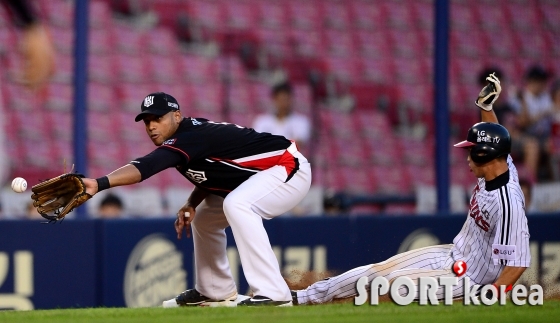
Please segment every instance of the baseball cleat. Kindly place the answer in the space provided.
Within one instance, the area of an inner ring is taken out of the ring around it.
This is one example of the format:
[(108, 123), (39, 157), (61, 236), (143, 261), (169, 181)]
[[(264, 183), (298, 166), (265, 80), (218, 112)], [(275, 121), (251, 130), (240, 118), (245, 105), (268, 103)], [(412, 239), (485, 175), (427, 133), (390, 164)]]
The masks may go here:
[(274, 301), (268, 297), (262, 296), (257, 295), (243, 301), (238, 304), (240, 306), (266, 306), (285, 307), (289, 307), (293, 306), (292, 300), (286, 301)]
[(190, 289), (185, 291), (173, 299), (165, 301), (162, 304), (164, 308), (170, 308), (184, 306), (190, 306), (213, 307), (236, 307), (237, 303), (238, 295), (236, 293), (229, 297), (222, 300), (214, 300), (207, 297), (201, 294), (195, 289)]
[(290, 293), (291, 291), (292, 301), (293, 305), (299, 305), (298, 301), (297, 292), (298, 291), (291, 290)]

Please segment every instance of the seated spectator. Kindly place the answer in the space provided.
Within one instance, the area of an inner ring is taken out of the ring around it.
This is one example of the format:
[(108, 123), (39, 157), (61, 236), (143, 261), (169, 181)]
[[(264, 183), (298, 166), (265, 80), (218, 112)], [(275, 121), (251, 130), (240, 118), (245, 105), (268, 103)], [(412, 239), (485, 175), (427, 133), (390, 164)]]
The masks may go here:
[(39, 219), (43, 219), (40, 213), (38, 212), (36, 207), (34, 206), (32, 201), (27, 204), (27, 212), (24, 218), (24, 219), (35, 220)]
[(550, 94), (547, 90), (547, 81), (550, 75), (541, 67), (536, 65), (530, 68), (527, 72), (525, 78), (526, 83), (524, 90), (518, 92), (516, 100), (514, 102), (519, 113), (519, 123), (526, 133), (534, 136), (539, 139), (541, 144), (547, 139), (550, 133), (552, 109), (552, 102)]
[(100, 218), (109, 219), (120, 218), (123, 214), (123, 206), (122, 202), (120, 198), (111, 194), (107, 194), (101, 202), (98, 210), (98, 214)]
[[(526, 175), (533, 180), (536, 179), (539, 162), (539, 143), (533, 136), (523, 133), (519, 126), (519, 116), (513, 104), (507, 101), (503, 97), (499, 97), (493, 106), (494, 111), (500, 123), (509, 130), (512, 140), (512, 155), (522, 159)], [(478, 82), (480, 86), (484, 86), (488, 84), (486, 77), (493, 72), (498, 78), (504, 82), (505, 77), (500, 69), (495, 67), (491, 67), (483, 70), (479, 73)]]
[(283, 136), (290, 140), (294, 140), (300, 149), (304, 148), (310, 138), (311, 132), (311, 125), (309, 119), (303, 115), (292, 111), (292, 86), (288, 83), (284, 83), (273, 86), (271, 93), (272, 98), (275, 108), (275, 114), (264, 114), (257, 116), (253, 124), (253, 128), (257, 131), (270, 133)]
[(553, 179), (556, 181), (560, 181), (560, 79), (553, 83), (551, 88), (552, 110), (553, 111), (551, 133), (548, 149), (550, 153), (551, 157), (551, 167), (553, 175)]

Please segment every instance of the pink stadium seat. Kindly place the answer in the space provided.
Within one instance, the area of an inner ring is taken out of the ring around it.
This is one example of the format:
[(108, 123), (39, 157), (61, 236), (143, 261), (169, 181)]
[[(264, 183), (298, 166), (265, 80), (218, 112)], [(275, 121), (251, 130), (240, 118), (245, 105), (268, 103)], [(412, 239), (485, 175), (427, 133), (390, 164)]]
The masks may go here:
[(17, 47), (17, 36), (16, 36), (14, 31), (6, 26), (1, 26), (0, 29), (0, 50), (2, 50), (2, 52), (6, 52), (13, 48)]
[(141, 56), (136, 55), (134, 56), (123, 54), (118, 54), (113, 56), (115, 67), (118, 77), (121, 82), (127, 82), (136, 83), (143, 82), (149, 79), (148, 69), (146, 67), (146, 60)]
[(335, 76), (339, 79), (348, 82), (352, 80), (357, 79), (359, 74), (358, 69), (358, 62), (354, 60), (341, 57), (327, 57), (326, 59), (327, 65), (331, 74)]
[(73, 3), (67, 1), (61, 0), (56, 0), (54, 1), (41, 1), (41, 8), (47, 19), (52, 25), (66, 27), (71, 28), (73, 25)]
[(297, 112), (309, 116), (311, 115), (313, 102), (313, 95), (310, 86), (304, 83), (302, 84), (292, 84), (293, 88), (293, 109)]
[(240, 29), (254, 29), (256, 26), (258, 18), (256, 9), (253, 5), (252, 1), (229, 1), (225, 0), (227, 1), (222, 1), (222, 5), (225, 10), (225, 17), (227, 25), (231, 28)]
[(46, 95), (44, 104), (48, 109), (68, 112), (72, 109), (73, 95), (73, 86), (69, 84), (55, 83), (49, 83), (45, 90), (46, 90)]
[(351, 137), (347, 138), (330, 138), (334, 143), (335, 151), (334, 149), (335, 154), (336, 164), (357, 167), (362, 167), (366, 162), (367, 156), (365, 153), (359, 137)]
[(560, 6), (557, 4), (552, 4), (540, 3), (540, 7), (544, 20), (546, 26), (550, 31), (554, 31), (558, 32), (560, 29)]
[(68, 27), (57, 27), (52, 26), (49, 29), (53, 43), (57, 51), (68, 54), (72, 53), (74, 41), (74, 36), (73, 29)]
[(252, 82), (254, 83), (249, 83), (251, 88), (253, 104), (254, 104), (254, 111), (261, 112), (259, 113), (266, 112), (273, 112), (272, 106), (271, 95), (271, 88), (268, 84), (264, 83), (256, 82)]
[(479, 26), (491, 32), (495, 32), (497, 30), (502, 30), (507, 29), (508, 25), (508, 20), (507, 22), (505, 11), (503, 7), (498, 5), (485, 5), (483, 6), (474, 6), (473, 8), (477, 17), (479, 21)]
[(225, 20), (224, 10), (219, 2), (212, 1), (196, 0), (192, 0), (188, 2), (189, 12), (195, 23), (205, 28), (212, 30), (220, 30), (226, 27)]
[(422, 165), (427, 166), (433, 163), (434, 155), (434, 144), (432, 140), (417, 140), (410, 138), (401, 138), (400, 142), (400, 146), (403, 152), (403, 162), (406, 164), (411, 164)]
[(399, 167), (391, 167), (393, 166), (386, 167), (375, 166), (371, 170), (375, 179), (378, 193), (384, 193), (401, 194), (410, 192), (412, 188), (407, 174)]
[(51, 141), (52, 147), (54, 153), (52, 154), (56, 157), (55, 164), (57, 166), (52, 168), (58, 169), (61, 174), (64, 170), (64, 161), (66, 161), (67, 168), (66, 171), (70, 171), (72, 166), (73, 156), (73, 149), (72, 144), (73, 144), (72, 140), (62, 140), (59, 139)]
[(242, 82), (244, 83), (235, 83), (231, 84), (228, 93), (230, 114), (245, 114), (249, 113), (254, 110), (254, 105), (252, 101), (251, 90), (249, 83)]
[(231, 56), (220, 56), (218, 59), (218, 68), (219, 74), (221, 78), (226, 78), (233, 82), (239, 81), (243, 81), (247, 79), (247, 73), (240, 58), (236, 56)]
[(459, 56), (466, 57), (479, 58), (481, 53), (488, 49), (485, 48), (488, 44), (479, 41), (483, 36), (480, 31), (475, 29), (467, 30), (451, 29), (450, 34), (450, 46)]
[(346, 192), (351, 193), (363, 194), (374, 193), (377, 189), (376, 183), (372, 179), (368, 171), (362, 168), (358, 168), (345, 166), (337, 169), (338, 176), (338, 180), (342, 183), (342, 187)]
[[(560, 42), (557, 41), (557, 36), (555, 33), (546, 31), (542, 34), (545, 40), (548, 47), (547, 54), (551, 55), (555, 57), (559, 57), (560, 55)], [(556, 72), (560, 73), (560, 70)]]
[(346, 58), (348, 58), (355, 54), (354, 46), (354, 42), (351, 33), (344, 31), (328, 30), (323, 33), (323, 38), (326, 45), (326, 49), (330, 54), (332, 56), (340, 56)]
[(378, 3), (370, 1), (364, 0), (350, 1), (351, 18), (355, 27), (366, 30), (382, 30), (385, 26), (385, 15)]
[(257, 1), (256, 4), (258, 12), (258, 19), (261, 26), (265, 28), (276, 29), (284, 29), (287, 24), (286, 11), (286, 7), (284, 6), (284, 2), (268, 1)]
[(398, 57), (403, 57), (410, 58), (417, 57), (421, 53), (423, 44), (420, 39), (421, 35), (414, 31), (408, 31), (394, 30), (390, 32), (390, 40), (393, 45), (393, 54)]
[(114, 135), (117, 131), (118, 127), (111, 115), (105, 113), (89, 111), (88, 114), (88, 137), (89, 141), (100, 143), (105, 143), (110, 142), (115, 140)]
[(534, 59), (540, 60), (548, 54), (547, 45), (543, 36), (541, 33), (533, 33), (529, 34), (525, 33), (516, 33), (516, 37), (519, 44), (520, 54), (526, 57), (536, 58)]
[(184, 55), (180, 57), (181, 73), (184, 79), (193, 82), (203, 82), (217, 79), (220, 77), (218, 73), (218, 67), (217, 60), (209, 57), (194, 55)]
[(211, 113), (218, 113), (222, 107), (223, 99), (222, 87), (220, 83), (214, 82), (208, 82), (210, 83), (200, 84), (196, 83), (190, 84), (190, 92), (193, 97), (193, 105), (196, 110)]
[[(32, 139), (19, 141), (19, 149), (21, 149), (21, 164), (26, 166), (23, 168), (34, 167), (44, 169), (57, 169), (59, 174), (63, 168), (63, 161), (56, 158), (52, 152), (52, 141), (44, 141), (44, 137), (43, 139)], [(45, 180), (50, 176), (44, 172), (43, 172), (41, 179)], [(33, 180), (26, 176), (26, 178), (29, 183), (37, 182), (39, 181)]]
[(143, 47), (147, 45), (147, 49), (151, 52), (155, 54), (166, 56), (176, 56), (179, 52), (179, 48), (177, 40), (175, 36), (170, 29), (166, 28), (156, 28), (149, 31), (144, 35)]
[(365, 81), (380, 83), (386, 83), (388, 84), (393, 83), (395, 77), (393, 71), (394, 73), (394, 63), (392, 59), (387, 58), (381, 59), (376, 59), (367, 57), (363, 57), (359, 59), (360, 64), (359, 67), (359, 71), (361, 74), (361, 79)]
[(45, 122), (46, 118), (46, 113), (41, 111), (37, 111), (33, 113), (29, 113), (24, 111), (13, 111), (12, 116), (12, 122), (14, 122), (18, 131), (18, 136), (23, 139), (28, 140), (38, 140), (48, 138), (49, 130), (49, 123)]
[(423, 61), (418, 59), (400, 58), (395, 58), (394, 61), (395, 70), (394, 71), (398, 83), (415, 84), (422, 83), (424, 84), (432, 82), (428, 77), (428, 70), (426, 66), (424, 66)]
[(530, 3), (524, 4), (509, 3), (504, 8), (509, 15), (509, 27), (513, 26), (516, 29), (520, 31), (533, 31), (540, 28), (541, 20), (539, 17), (539, 13), (536, 7)]
[(454, 4), (450, 6), (451, 15), (450, 20), (451, 26), (451, 30), (464, 31), (470, 31), (474, 28), (472, 27), (477, 25), (475, 16), (473, 10), (469, 6), (461, 4)]
[(320, 23), (320, 19), (318, 14), (317, 5), (316, 1), (313, 0), (303, 1), (292, 0), (287, 3), (287, 9), (288, 19), (290, 19), (291, 26), (298, 29), (318, 30)]
[(428, 165), (424, 166), (420, 165), (406, 165), (404, 169), (407, 172), (412, 184), (413, 188), (419, 186), (433, 186), (435, 183), (435, 171), (434, 169), (435, 165)]
[(89, 1), (89, 22), (90, 30), (101, 29), (105, 28), (107, 26), (112, 24), (112, 20), (111, 13), (110, 9), (107, 3), (103, 1)]
[(137, 114), (137, 113), (123, 111), (116, 114), (115, 121), (118, 126), (119, 133), (117, 134), (124, 142), (135, 143), (141, 141), (150, 141), (146, 133), (144, 125), (142, 122), (135, 123), (134, 120)]
[(408, 29), (412, 29), (413, 15), (412, 17), (411, 6), (407, 4), (399, 3), (389, 1), (384, 3), (384, 7), (386, 15), (386, 20), (387, 24), (390, 28), (403, 30)]
[(412, 4), (412, 12), (416, 25), (422, 29), (432, 32), (434, 24), (434, 10), (433, 3), (429, 1), (414, 1)]
[(257, 37), (261, 45), (270, 53), (274, 55), (282, 57), (288, 55), (291, 51), (291, 47), (288, 40), (287, 33), (283, 30), (271, 29), (273, 30), (265, 29), (260, 29), (256, 31)]
[(115, 92), (112, 87), (99, 83), (93, 82), (89, 82), (87, 91), (88, 101), (88, 109), (98, 111), (107, 111), (112, 109), (117, 106), (115, 102), (116, 97)]
[(123, 53), (127, 53), (131, 55), (138, 55), (144, 52), (145, 50), (146, 33), (136, 28), (123, 25), (116, 25), (110, 30), (113, 34), (114, 42), (116, 50)]
[(59, 141), (67, 142), (72, 140), (73, 136), (73, 116), (71, 112), (49, 111), (51, 112), (46, 112), (46, 118), (45, 122), (51, 124), (56, 124), (56, 127), (49, 128), (49, 136), (46, 138), (52, 139), (53, 144)]
[(387, 116), (383, 113), (375, 111), (357, 111), (353, 113), (353, 116), (356, 124), (359, 125), (359, 130), (362, 136), (368, 140), (384, 139), (387, 135), (392, 133), (392, 129), (389, 123)]
[(160, 83), (166, 84), (170, 84), (177, 83), (180, 78), (178, 66), (176, 58), (172, 56), (161, 56), (152, 54), (145, 57), (146, 64), (148, 68), (150, 76), (149, 78), (154, 81)]
[(56, 67), (53, 75), (51, 76), (50, 81), (53, 82), (70, 84), (73, 79), (74, 60), (72, 55), (65, 55), (62, 53), (58, 53), (55, 58), (55, 65)]
[(331, 135), (337, 138), (350, 138), (354, 137), (357, 133), (355, 124), (351, 114), (334, 111), (325, 111), (321, 111), (320, 114), (321, 124), (324, 129), (321, 129), (326, 131)]
[(325, 1), (317, 4), (322, 5), (322, 26), (332, 29), (343, 30), (349, 30), (351, 23), (349, 7), (348, 2), (342, 1)]
[(249, 113), (231, 112), (229, 118), (224, 118), (225, 123), (226, 122), (231, 123), (244, 127), (251, 128), (253, 125), (254, 119), (255, 119), (257, 115)]
[(357, 50), (364, 56), (376, 58), (390, 58), (390, 52), (389, 41), (388, 36), (386, 32), (381, 32), (377, 31), (373, 32), (369, 31), (360, 31), (355, 31), (354, 36)]
[(433, 105), (433, 88), (428, 82), (424, 82), (424, 83), (416, 85), (410, 85), (404, 84), (397, 86), (400, 94), (401, 101), (406, 102), (410, 107), (418, 109), (425, 110), (432, 109)]
[(91, 55), (88, 59), (88, 76), (90, 81), (94, 81), (107, 84), (111, 84), (115, 79), (117, 74), (114, 68), (114, 65), (112, 60), (112, 56)]
[(150, 88), (145, 85), (140, 85), (128, 83), (123, 83), (117, 88), (116, 92), (120, 101), (118, 105), (120, 110), (126, 110), (137, 113), (144, 98), (147, 94), (152, 92)]
[(21, 85), (6, 82), (2, 84), (2, 88), (4, 95), (4, 100), (5, 106), (10, 108), (5, 108), (4, 111), (7, 112), (10, 110), (33, 111), (38, 107), (39, 101), (36, 93)]
[(297, 29), (292, 29), (289, 33), (289, 43), (292, 51), (297, 54), (303, 56), (321, 56), (324, 50), (323, 41), (321, 33), (314, 31), (301, 30)]
[(390, 133), (389, 135), (381, 138), (375, 139), (368, 139), (364, 140), (364, 146), (366, 149), (365, 151), (368, 155), (370, 164), (376, 165), (389, 166), (393, 166), (393, 167), (401, 165), (402, 161), (402, 152), (398, 144), (398, 141)]
[(510, 57), (518, 52), (518, 47), (515, 41), (514, 34), (507, 29), (505, 29), (501, 34), (496, 34), (494, 30), (490, 30), (485, 32), (484, 38), (486, 44), (488, 44), (489, 48), (494, 55), (500, 57)]
[(124, 162), (121, 153), (122, 149), (120, 144), (116, 141), (101, 142), (91, 141), (88, 144), (88, 157), (91, 162), (92, 166), (99, 166), (116, 169), (121, 166), (128, 161)]
[(451, 66), (451, 74), (454, 79), (459, 82), (464, 83), (472, 84), (477, 82), (478, 73), (486, 66), (484, 62), (479, 59), (475, 59), (458, 57), (450, 60)]

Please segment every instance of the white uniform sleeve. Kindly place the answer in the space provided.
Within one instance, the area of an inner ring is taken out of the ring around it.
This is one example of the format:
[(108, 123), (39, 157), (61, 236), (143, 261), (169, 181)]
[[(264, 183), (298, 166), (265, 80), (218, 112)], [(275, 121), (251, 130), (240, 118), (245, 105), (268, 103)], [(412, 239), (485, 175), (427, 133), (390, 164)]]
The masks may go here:
[(510, 176), (514, 181), (518, 183), (519, 181), (518, 173), (516, 168), (513, 162), (511, 155), (508, 155), (507, 159), (507, 163), (510, 174)]
[(496, 230), (492, 246), (492, 257), (494, 265), (502, 265), (520, 267), (529, 267), (531, 259), (529, 244), (529, 232), (524, 207), (523, 194), (519, 186), (511, 182), (499, 189), (499, 199), (501, 215), (497, 221)]
[(258, 132), (269, 132), (271, 131), (269, 125), (268, 116), (266, 115), (258, 115), (255, 119), (252, 126), (253, 129)]

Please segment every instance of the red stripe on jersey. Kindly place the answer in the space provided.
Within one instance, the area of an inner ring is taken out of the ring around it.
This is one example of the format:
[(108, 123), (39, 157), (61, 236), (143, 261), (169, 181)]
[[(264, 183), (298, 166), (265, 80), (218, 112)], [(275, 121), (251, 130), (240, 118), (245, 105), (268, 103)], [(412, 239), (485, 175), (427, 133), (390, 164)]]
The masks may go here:
[(277, 165), (284, 166), (288, 174), (290, 174), (296, 166), (295, 159), (292, 154), (287, 151), (285, 151), (282, 155), (263, 158), (249, 161), (245, 162), (237, 163), (231, 160), (226, 159), (214, 158), (209, 158), (212, 160), (219, 161), (223, 161), (244, 168), (255, 170), (265, 170)]

